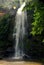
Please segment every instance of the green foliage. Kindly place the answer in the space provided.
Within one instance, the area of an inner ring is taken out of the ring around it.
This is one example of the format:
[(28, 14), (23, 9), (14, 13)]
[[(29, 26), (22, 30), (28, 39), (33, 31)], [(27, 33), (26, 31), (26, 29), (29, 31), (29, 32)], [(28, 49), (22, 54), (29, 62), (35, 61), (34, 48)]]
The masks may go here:
[(40, 3), (36, 3), (39, 4), (35, 6), (37, 7), (35, 7), (33, 16), (34, 22), (32, 24), (33, 28), (32, 26), (32, 32), (30, 32), (34, 35), (36, 35), (41, 34), (44, 29), (44, 5)]
[(31, 1), (27, 6), (26, 9), (29, 10), (33, 10), (34, 11), (33, 16), (32, 25), (32, 29), (31, 34), (35, 36), (36, 35), (41, 34), (44, 29), (44, 3), (39, 1), (39, 0), (35, 1)]
[(5, 14), (4, 16), (0, 17), (0, 39), (4, 37), (2, 36), (5, 36), (5, 32), (7, 35), (6, 31), (7, 32), (9, 24), (9, 14)]
[[(28, 39), (30, 40), (27, 42), (27, 39), (26, 40), (25, 42), (26, 42), (25, 45), (27, 46), (25, 48), (26, 48), (26, 50), (28, 53), (29, 54), (33, 56), (33, 58), (35, 57), (36, 58), (38, 57), (38, 60), (39, 58), (44, 58), (44, 51), (43, 50), (44, 50), (44, 3), (39, 1), (39, 0), (34, 0), (34, 1), (32, 1), (27, 4), (25, 8), (27, 9), (28, 12), (29, 12), (29, 14), (28, 15), (31, 17), (30, 15), (30, 11), (33, 11), (33, 13), (31, 15), (32, 15), (32, 20), (31, 21), (32, 24), (29, 24), (29, 26), (32, 25), (32, 29), (31, 32), (29, 31)], [(29, 23), (31, 22), (28, 20)], [(30, 29), (30, 26), (29, 29)], [(42, 56), (41, 56), (42, 53)], [(30, 34), (31, 33), (31, 35)], [(26, 44), (26, 43), (28, 43)], [(42, 0), (41, 0), (42, 1)], [(31, 37), (30, 36), (31, 36)], [(27, 37), (26, 37), (27, 38)]]

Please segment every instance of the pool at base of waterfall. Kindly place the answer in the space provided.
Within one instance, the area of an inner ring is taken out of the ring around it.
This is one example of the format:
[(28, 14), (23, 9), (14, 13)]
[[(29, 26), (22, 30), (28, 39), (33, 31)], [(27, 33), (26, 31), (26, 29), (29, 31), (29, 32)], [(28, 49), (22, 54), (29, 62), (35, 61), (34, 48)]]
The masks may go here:
[(12, 59), (18, 60), (22, 60), (24, 58), (22, 57), (12, 57)]
[(10, 57), (12, 58), (8, 57), (10, 58), (5, 58), (2, 60), (13, 61), (20, 61), (24, 60), (23, 57)]

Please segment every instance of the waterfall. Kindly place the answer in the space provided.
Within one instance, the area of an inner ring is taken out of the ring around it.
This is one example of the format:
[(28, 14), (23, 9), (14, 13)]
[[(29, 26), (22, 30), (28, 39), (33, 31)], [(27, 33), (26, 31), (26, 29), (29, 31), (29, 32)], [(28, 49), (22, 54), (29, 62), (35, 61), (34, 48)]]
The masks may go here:
[(22, 11), (26, 4), (25, 2), (19, 7), (21, 8), (18, 8), (16, 15), (15, 26), (14, 31), (16, 28), (16, 33), (13, 33), (13, 38), (15, 35), (15, 41), (16, 41), (15, 45), (14, 49), (15, 47), (15, 53), (13, 58), (16, 59), (22, 59), (23, 57), (24, 52), (23, 51), (23, 40), (25, 33), (25, 21), (27, 20), (27, 16), (26, 11)]

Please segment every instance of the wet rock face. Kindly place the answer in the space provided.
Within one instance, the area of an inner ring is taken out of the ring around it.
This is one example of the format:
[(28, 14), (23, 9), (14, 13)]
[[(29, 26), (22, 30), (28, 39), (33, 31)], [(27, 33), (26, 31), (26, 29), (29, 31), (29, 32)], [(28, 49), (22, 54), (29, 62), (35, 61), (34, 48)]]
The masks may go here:
[(11, 8), (9, 12), (12, 17), (12, 14), (15, 18), (16, 14), (17, 9), (15, 9)]
[(8, 40), (13, 42), (14, 38), (13, 40), (13, 32), (15, 24), (15, 20), (16, 12), (18, 10), (14, 9), (16, 10), (12, 9), (9, 9), (11, 10), (9, 12), (11, 21), (9, 23), (9, 29)]
[[(10, 15), (9, 17), (6, 15), (6, 16), (4, 16), (4, 19), (3, 19), (4, 21), (0, 20), (2, 21), (0, 25), (0, 30), (1, 30), (1, 33), (0, 33), (0, 58), (3, 58), (4, 57), (7, 56), (7, 57), (10, 56), (11, 54), (13, 54), (14, 51), (14, 47), (13, 46), (14, 46), (14, 44), (13, 41), (14, 39), (13, 39), (13, 28), (14, 28), (14, 23), (15, 23), (16, 10), (14, 10), (13, 9), (9, 11), (9, 10), (6, 12)], [(0, 11), (3, 11), (3, 9), (1, 9)], [(5, 10), (4, 11), (6, 13)], [(10, 12), (11, 12), (11, 13)], [(13, 12), (13, 13), (12, 13)], [(6, 16), (7, 16), (7, 17)], [(4, 19), (5, 19), (5, 20)], [(3, 27), (3, 28), (2, 27)], [(6, 27), (6, 28), (5, 27)], [(2, 28), (2, 29), (1, 28)], [(5, 29), (4, 29), (5, 28)]]

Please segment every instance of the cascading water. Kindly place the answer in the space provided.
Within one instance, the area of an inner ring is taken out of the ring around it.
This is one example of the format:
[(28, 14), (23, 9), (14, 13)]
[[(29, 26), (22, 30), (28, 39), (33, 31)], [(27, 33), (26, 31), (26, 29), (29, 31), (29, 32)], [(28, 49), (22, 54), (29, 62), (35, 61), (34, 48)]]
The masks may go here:
[[(25, 33), (25, 22), (27, 18), (27, 16), (26, 11), (22, 11), (26, 4), (25, 1), (17, 11), (16, 16), (16, 21), (15, 19), (16, 27), (15, 25), (16, 31), (16, 33), (13, 33), (13, 36), (16, 36), (16, 42), (15, 49), (15, 53), (13, 58), (16, 59), (22, 59), (24, 54), (23, 51), (23, 40)], [(15, 30), (15, 29), (14, 29), (14, 30)]]

